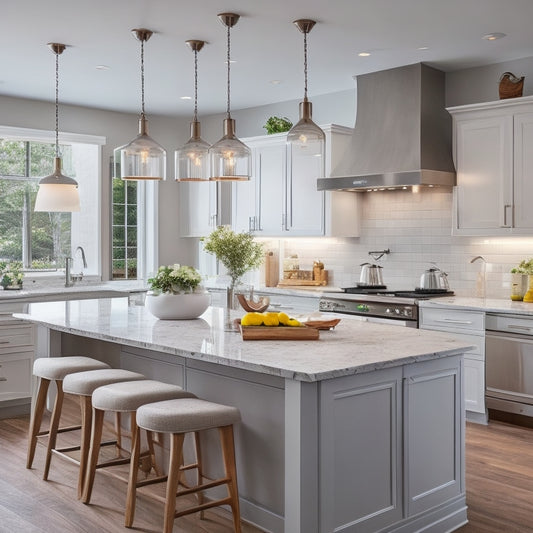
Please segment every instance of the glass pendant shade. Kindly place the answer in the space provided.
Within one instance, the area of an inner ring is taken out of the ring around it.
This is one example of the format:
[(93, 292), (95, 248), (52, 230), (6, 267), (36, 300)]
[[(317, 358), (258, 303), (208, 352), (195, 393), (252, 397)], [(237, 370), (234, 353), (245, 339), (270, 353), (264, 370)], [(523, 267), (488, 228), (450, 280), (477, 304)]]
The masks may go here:
[(233, 119), (224, 119), (224, 136), (210, 148), (211, 175), (211, 180), (216, 181), (248, 181), (251, 174), (251, 152), (250, 148), (240, 141), (234, 134), (235, 122)]
[(287, 146), (290, 158), (292, 172), (305, 172), (309, 174), (309, 178), (324, 177), (325, 142), (325, 135), (322, 129), (314, 123), (311, 116), (312, 109), (312, 105), (309, 101), (300, 102), (300, 120), (292, 127), (287, 136)]
[(80, 200), (77, 182), (73, 179), (62, 174), (61, 171), (61, 158), (56, 157), (54, 173), (40, 180), (34, 208), (34, 211), (41, 212), (80, 212)]
[(200, 123), (194, 120), (191, 124), (191, 137), (183, 147), (175, 151), (175, 169), (177, 181), (209, 181), (209, 151), (210, 145), (200, 137)]
[(121, 178), (124, 180), (166, 180), (166, 150), (147, 134), (147, 121), (142, 114), (139, 123), (139, 134), (131, 142), (120, 149), (121, 159)]

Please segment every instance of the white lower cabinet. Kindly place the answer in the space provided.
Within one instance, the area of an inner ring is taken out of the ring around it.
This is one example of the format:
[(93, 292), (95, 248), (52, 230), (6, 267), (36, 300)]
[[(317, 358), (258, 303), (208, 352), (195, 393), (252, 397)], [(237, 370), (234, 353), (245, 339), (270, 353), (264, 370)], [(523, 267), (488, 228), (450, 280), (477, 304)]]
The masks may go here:
[(2, 304), (0, 310), (0, 419), (29, 412), (32, 392), (32, 369), (35, 347), (34, 325), (10, 317), (12, 312), (21, 312), (23, 305), (15, 304), (8, 306)]
[(455, 309), (427, 308), (421, 307), (420, 312), (420, 328), (442, 331), (451, 333), (459, 340), (473, 344), (475, 348), (464, 355), (464, 363), (465, 406), (467, 413), (467, 418), (473, 421), (486, 422), (485, 391), (485, 316), (483, 312), (470, 311)]

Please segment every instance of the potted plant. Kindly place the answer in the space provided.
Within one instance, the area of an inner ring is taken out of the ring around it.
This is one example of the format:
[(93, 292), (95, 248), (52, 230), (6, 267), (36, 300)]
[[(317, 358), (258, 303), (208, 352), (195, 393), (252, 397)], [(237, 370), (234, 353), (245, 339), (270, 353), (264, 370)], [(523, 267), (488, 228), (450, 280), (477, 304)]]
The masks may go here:
[(24, 275), (22, 271), (22, 264), (19, 262), (14, 262), (8, 263), (4, 261), (0, 261), (0, 284), (4, 290), (19, 290), (23, 288), (23, 281)]
[(263, 127), (267, 131), (267, 135), (279, 133), (286, 132), (290, 130), (293, 124), (288, 118), (284, 117), (283, 118), (275, 116), (270, 116)]
[[(511, 269), (512, 278), (511, 297), (512, 300), (522, 300), (526, 302), (533, 302), (533, 257), (528, 260), (522, 260), (517, 267)], [(528, 288), (526, 293), (524, 295), (523, 282), (523, 276), (528, 275)]]
[(231, 283), (228, 289), (228, 307), (235, 308), (234, 293), (236, 287), (245, 273), (256, 268), (260, 267), (264, 259), (264, 252), (263, 245), (255, 241), (253, 235), (245, 232), (237, 233), (227, 226), (220, 226), (207, 237), (202, 239), (205, 251), (215, 255), (218, 261), (222, 263), (231, 279)]
[(205, 312), (210, 302), (210, 296), (201, 285), (202, 276), (194, 267), (176, 264), (165, 266), (160, 266), (155, 276), (148, 279), (148, 284), (151, 290), (147, 293), (145, 305), (153, 315), (160, 319), (191, 319), (196, 318)]

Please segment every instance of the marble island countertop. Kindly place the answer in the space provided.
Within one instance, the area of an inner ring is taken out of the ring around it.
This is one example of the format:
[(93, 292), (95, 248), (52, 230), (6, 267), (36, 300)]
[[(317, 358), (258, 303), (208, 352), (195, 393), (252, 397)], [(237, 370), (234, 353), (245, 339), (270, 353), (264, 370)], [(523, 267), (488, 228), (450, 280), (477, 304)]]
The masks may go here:
[[(224, 309), (211, 306), (199, 319), (183, 321), (158, 320), (143, 306), (128, 306), (128, 298), (92, 299), (59, 302), (32, 303), (27, 314), (13, 315), (59, 331), (162, 352), (301, 381), (317, 381), (463, 353), (473, 346), (444, 333), (367, 322), (358, 318), (344, 317), (334, 330), (320, 332), (320, 341), (243, 341), (239, 332), (225, 331)], [(235, 312), (232, 318), (240, 317), (243, 313)]]

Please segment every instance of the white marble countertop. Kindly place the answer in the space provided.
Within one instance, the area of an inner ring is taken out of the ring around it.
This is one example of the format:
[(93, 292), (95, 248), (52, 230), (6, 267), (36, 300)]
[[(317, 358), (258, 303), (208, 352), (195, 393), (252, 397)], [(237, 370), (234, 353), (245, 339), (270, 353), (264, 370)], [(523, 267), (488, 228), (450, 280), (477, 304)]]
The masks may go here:
[[(211, 306), (199, 319), (183, 321), (165, 321), (154, 318), (145, 307), (128, 305), (128, 298), (95, 299), (30, 304), (28, 314), (14, 314), (18, 317), (64, 332), (172, 354), (301, 381), (317, 381), (463, 353), (473, 347), (444, 333), (367, 322), (357, 318), (344, 317), (334, 330), (320, 332), (320, 341), (242, 341), (240, 333), (224, 330), (224, 309)], [(242, 316), (239, 311), (232, 318)]]
[(436, 298), (428, 300), (420, 300), (419, 307), (443, 308), (465, 310), (471, 310), (495, 313), (501, 313), (523, 315), (533, 315), (533, 303), (517, 301), (512, 301), (509, 299), (495, 299), (467, 297), (453, 297), (449, 298)]
[(86, 298), (112, 296), (113, 295), (120, 296), (126, 293), (145, 291), (147, 290), (146, 286), (143, 281), (133, 280), (116, 280), (118, 281), (98, 282), (79, 282), (70, 287), (66, 287), (58, 283), (40, 284), (35, 287), (30, 283), (26, 283), (22, 290), (0, 290), (0, 303), (16, 301), (19, 302), (30, 302), (45, 301), (53, 299), (62, 300), (77, 298)]

